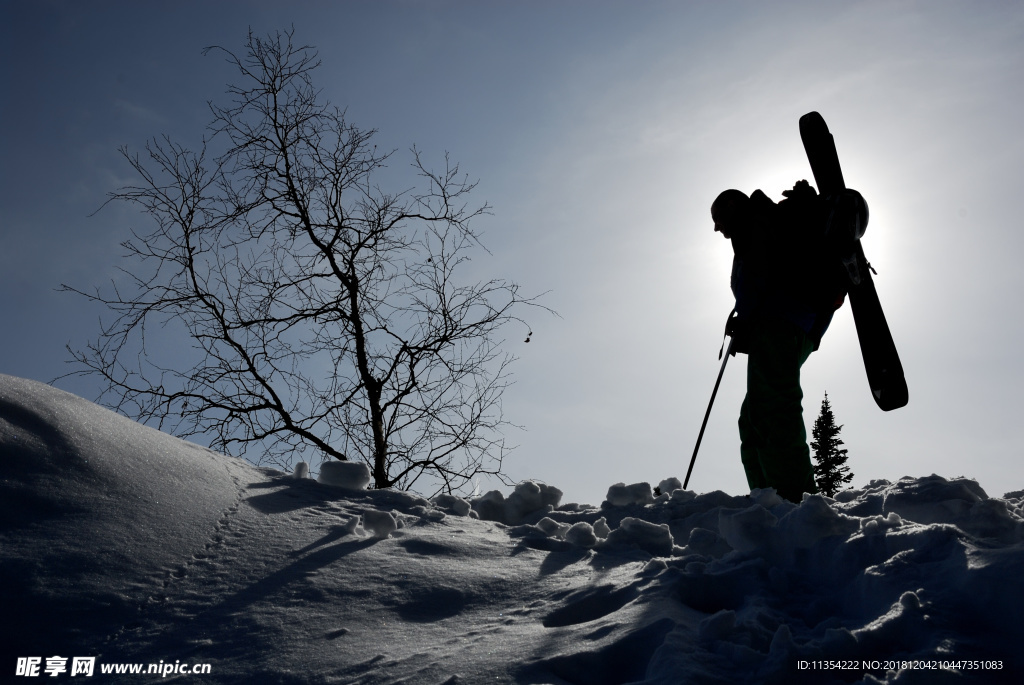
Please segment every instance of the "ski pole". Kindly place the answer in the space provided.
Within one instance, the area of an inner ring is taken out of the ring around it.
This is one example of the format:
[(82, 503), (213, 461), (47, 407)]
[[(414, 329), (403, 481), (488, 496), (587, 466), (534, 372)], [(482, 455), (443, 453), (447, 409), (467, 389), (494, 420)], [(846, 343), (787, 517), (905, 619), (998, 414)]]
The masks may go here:
[(687, 487), (701, 442), (710, 414), (728, 359), (732, 355), (735, 342), (735, 338), (730, 338), (730, 343), (719, 372), (707, 410), (702, 423), (694, 450), (684, 482), (683, 489)]

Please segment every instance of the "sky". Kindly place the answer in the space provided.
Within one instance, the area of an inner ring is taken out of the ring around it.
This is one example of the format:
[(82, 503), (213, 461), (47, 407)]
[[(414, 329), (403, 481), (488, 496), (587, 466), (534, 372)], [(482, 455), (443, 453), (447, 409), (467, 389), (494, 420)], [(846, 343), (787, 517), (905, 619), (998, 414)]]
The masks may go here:
[[(210, 119), (206, 101), (219, 99), (234, 76), (222, 58), (201, 53), (208, 44), (240, 50), (250, 29), (259, 34), (295, 27), (297, 41), (316, 45), (323, 62), (316, 81), (357, 126), (377, 129), (381, 147), (450, 155), (478, 184), (475, 197), (494, 206), (477, 224), (491, 253), (477, 267), (518, 282), (561, 316), (532, 315), (530, 344), (510, 330), (506, 349), (519, 358), (503, 405), (517, 449), (504, 464), (510, 479), (567, 483), (566, 500), (600, 502), (608, 485), (684, 476), (719, 367), (717, 355), (732, 297), (728, 284), (732, 249), (712, 229), (708, 207), (721, 189), (763, 190), (776, 200), (796, 179), (811, 178), (796, 125), (803, 113), (819, 110), (833, 131), (847, 184), (863, 192), (872, 212), (863, 244), (906, 373), (911, 402), (903, 409), (883, 414), (870, 397), (848, 304), (803, 369), (805, 421), (809, 430), (827, 391), (857, 485), (909, 475), (969, 476), (994, 495), (1024, 487), (1017, 436), (1024, 371), (1015, 342), (1023, 336), (1021, 246), (1016, 195), (1022, 152), (1019, 75), (1024, 72), (1024, 8), (1013, 2), (710, 3), (706, 2), (220, 2), (216, 3), (4, 2), (0, 5), (1, 85), (0, 114), (0, 372), (47, 382), (68, 372), (66, 345), (81, 346), (97, 335), (100, 311), (57, 289), (62, 282), (87, 290), (107, 283), (123, 265), (119, 243), (146, 220), (127, 206), (100, 207), (109, 193), (133, 179), (117, 148), (141, 149), (151, 136), (166, 134), (195, 147)], [(689, 486), (698, 491), (746, 492), (736, 422), (745, 387), (745, 357), (729, 361)], [(73, 377), (56, 385), (92, 400), (99, 392), (97, 381)]]

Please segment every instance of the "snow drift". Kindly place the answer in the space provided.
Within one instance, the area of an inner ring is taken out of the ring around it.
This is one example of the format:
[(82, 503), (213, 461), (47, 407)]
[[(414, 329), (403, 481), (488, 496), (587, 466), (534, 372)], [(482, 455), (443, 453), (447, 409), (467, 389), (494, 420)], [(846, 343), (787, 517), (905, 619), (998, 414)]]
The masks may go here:
[[(31, 381), (0, 375), (0, 594), (5, 618), (0, 636), (8, 678), (27, 657), (96, 657), (96, 682), (105, 663), (209, 664), (211, 672), (194, 682), (329, 683), (579, 683), (1020, 682), (1024, 562), (1024, 492), (991, 498), (973, 481), (935, 476), (875, 482), (831, 500), (816, 495), (795, 506), (769, 490), (740, 496), (682, 491), (676, 478), (662, 480), (656, 492), (646, 483), (614, 484), (601, 506), (563, 503), (560, 489), (534, 482), (468, 499), (447, 495), (429, 501), (411, 493), (351, 489), (255, 467), (138, 425), (77, 397)], [(187, 676), (138, 675), (132, 682), (187, 682)]]

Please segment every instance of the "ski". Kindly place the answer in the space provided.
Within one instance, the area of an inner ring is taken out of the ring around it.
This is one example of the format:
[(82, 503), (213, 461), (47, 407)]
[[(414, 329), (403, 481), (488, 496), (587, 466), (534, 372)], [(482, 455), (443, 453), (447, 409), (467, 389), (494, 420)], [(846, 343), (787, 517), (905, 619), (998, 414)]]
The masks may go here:
[(830, 217), (826, 234), (836, 248), (846, 273), (849, 297), (869, 385), (876, 404), (885, 412), (905, 406), (908, 401), (908, 390), (900, 360), (871, 276), (871, 268), (865, 256), (860, 239), (867, 225), (867, 206), (857, 192), (846, 188), (833, 137), (819, 112), (810, 112), (799, 119), (801, 138), (820, 194), (830, 206)]

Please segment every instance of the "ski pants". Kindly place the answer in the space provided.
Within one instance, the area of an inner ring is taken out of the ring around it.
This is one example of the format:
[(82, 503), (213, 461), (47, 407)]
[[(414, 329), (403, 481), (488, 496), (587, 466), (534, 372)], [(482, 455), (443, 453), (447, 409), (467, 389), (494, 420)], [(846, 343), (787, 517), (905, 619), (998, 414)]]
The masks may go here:
[(753, 489), (773, 487), (782, 498), (799, 503), (803, 493), (817, 493), (801, 405), (800, 368), (814, 349), (814, 341), (796, 325), (781, 319), (758, 320), (750, 329), (747, 371), (747, 393), (742, 405), (739, 421), (741, 456), (749, 487)]

